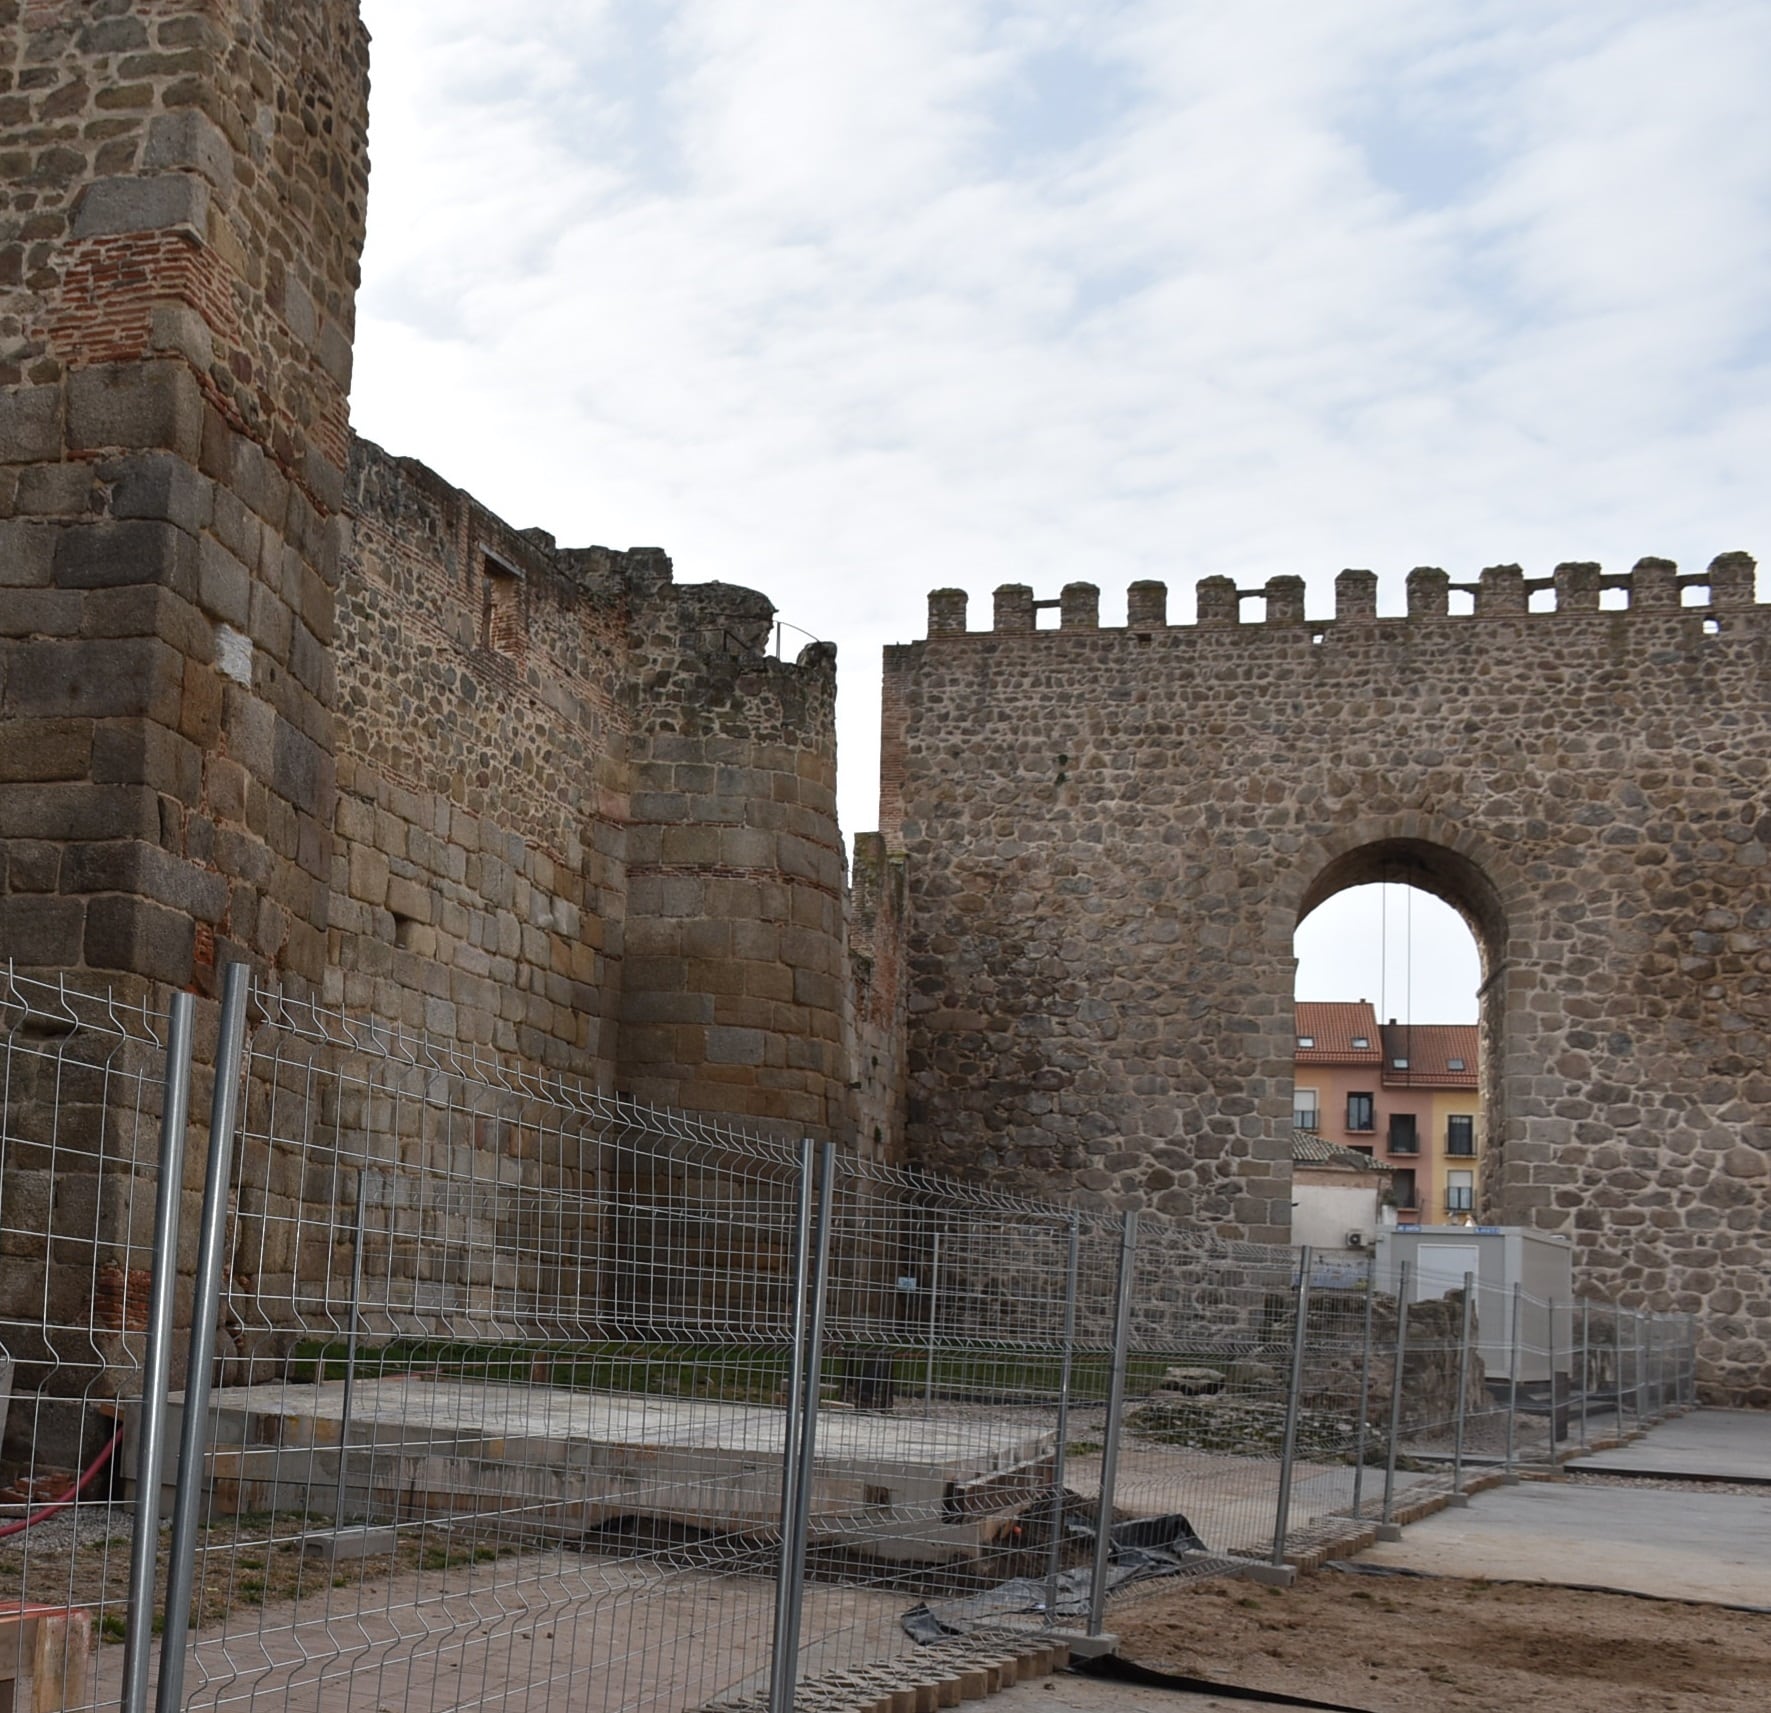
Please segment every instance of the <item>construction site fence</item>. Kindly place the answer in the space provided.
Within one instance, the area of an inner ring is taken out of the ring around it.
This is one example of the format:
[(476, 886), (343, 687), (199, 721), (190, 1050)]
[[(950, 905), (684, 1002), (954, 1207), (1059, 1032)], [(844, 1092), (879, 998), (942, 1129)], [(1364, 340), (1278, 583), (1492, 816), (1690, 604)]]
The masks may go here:
[(77, 1709), (533, 1710), (783, 1713), (819, 1686), (903, 1673), (962, 1639), (1102, 1632), (1112, 1606), (1189, 1575), (1269, 1572), (1363, 1537), (1483, 1478), (1548, 1468), (1694, 1401), (1694, 1341), (1688, 1318), (1402, 1266), (1383, 1279), (1368, 1258), (1231, 1242), (1166, 1217), (1040, 1202), (636, 1104), (397, 1027), (292, 999), (231, 966), (219, 1005), (96, 992), (0, 970), (0, 1695), (37, 1713)]

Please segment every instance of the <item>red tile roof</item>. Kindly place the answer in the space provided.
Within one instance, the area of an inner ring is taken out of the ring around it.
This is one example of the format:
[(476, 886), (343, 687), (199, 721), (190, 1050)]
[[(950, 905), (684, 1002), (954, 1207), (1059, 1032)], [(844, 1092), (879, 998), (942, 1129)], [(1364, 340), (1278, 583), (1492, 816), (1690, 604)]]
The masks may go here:
[[(1314, 1043), (1311, 1047), (1296, 1046), (1295, 1057), (1299, 1064), (1379, 1064), (1383, 1057), (1375, 1010), (1367, 1001), (1350, 1002), (1299, 1002), (1294, 1006), (1296, 1038), (1300, 1041), (1307, 1037)], [(1368, 1045), (1360, 1049), (1352, 1044), (1362, 1038)]]
[[(1479, 1029), (1477, 1025), (1401, 1024), (1392, 1022), (1383, 1026), (1383, 1081), (1386, 1086), (1473, 1088), (1478, 1086)], [(1459, 1059), (1462, 1068), (1453, 1069), (1449, 1061)], [(1398, 1058), (1408, 1061), (1405, 1068), (1395, 1066)]]

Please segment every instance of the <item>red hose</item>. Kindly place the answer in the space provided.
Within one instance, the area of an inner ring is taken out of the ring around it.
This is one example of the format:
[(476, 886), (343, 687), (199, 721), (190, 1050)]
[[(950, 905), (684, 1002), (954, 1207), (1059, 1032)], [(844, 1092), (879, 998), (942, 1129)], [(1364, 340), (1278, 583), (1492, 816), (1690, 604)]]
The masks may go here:
[(21, 1533), (65, 1509), (85, 1491), (111, 1456), (123, 1436), (124, 1428), (120, 1427), (72, 1486), (38, 1512), (0, 1527), (0, 1539)]

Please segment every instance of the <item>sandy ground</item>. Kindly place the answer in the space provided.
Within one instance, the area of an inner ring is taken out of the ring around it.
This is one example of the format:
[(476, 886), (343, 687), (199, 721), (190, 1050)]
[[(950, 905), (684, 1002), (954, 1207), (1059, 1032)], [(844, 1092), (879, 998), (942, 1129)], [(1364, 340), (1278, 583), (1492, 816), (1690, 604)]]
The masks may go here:
[(1145, 1665), (1272, 1692), (1311, 1697), (1377, 1713), (1553, 1707), (1560, 1713), (1637, 1713), (1643, 1710), (1761, 1713), (1771, 1700), (1771, 1618), (1710, 1606), (1477, 1581), (1372, 1578), (1323, 1572), (1280, 1592), (1232, 1579), (1154, 1590), (1112, 1614), (1124, 1656)]

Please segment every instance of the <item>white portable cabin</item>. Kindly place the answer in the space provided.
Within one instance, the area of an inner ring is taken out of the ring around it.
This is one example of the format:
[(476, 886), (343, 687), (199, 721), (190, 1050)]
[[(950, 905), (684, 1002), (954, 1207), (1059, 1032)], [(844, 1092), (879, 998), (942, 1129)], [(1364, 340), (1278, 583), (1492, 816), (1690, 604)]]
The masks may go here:
[(1572, 1246), (1568, 1237), (1518, 1227), (1398, 1226), (1379, 1233), (1375, 1257), (1374, 1288), (1395, 1294), (1403, 1261), (1409, 1264), (1409, 1301), (1435, 1300), (1462, 1288), (1466, 1274), (1474, 1276), (1478, 1350), (1489, 1380), (1512, 1380), (1514, 1288), (1519, 1287), (1518, 1318), (1519, 1381), (1523, 1384), (1548, 1382), (1554, 1373), (1567, 1375), (1576, 1331)]

